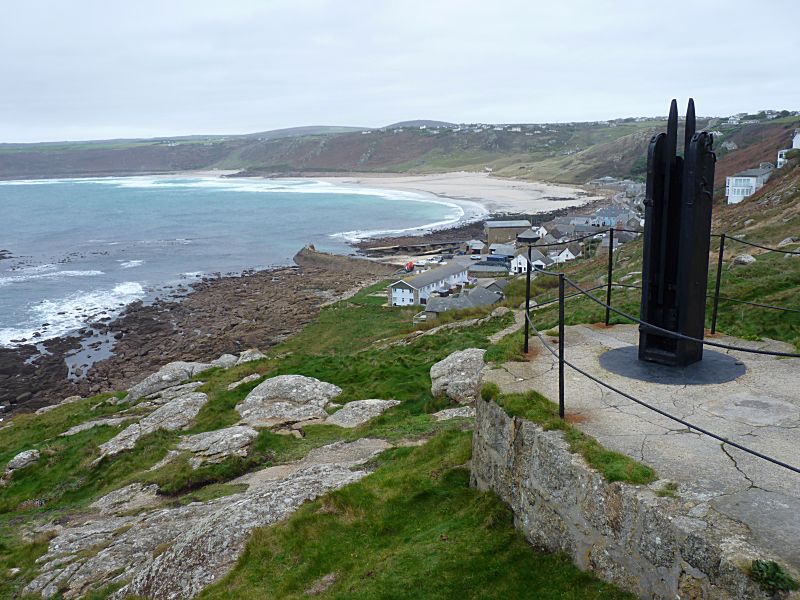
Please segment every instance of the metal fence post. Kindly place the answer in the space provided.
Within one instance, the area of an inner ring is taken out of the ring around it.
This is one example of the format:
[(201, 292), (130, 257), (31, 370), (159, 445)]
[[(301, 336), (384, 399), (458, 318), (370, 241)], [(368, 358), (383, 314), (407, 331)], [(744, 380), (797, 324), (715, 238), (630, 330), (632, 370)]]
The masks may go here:
[(524, 352), (526, 355), (529, 351), (529, 325), (530, 295), (531, 276), (532, 264), (531, 265), (532, 250), (531, 245), (528, 245), (526, 271), (526, 289), (525, 312), (524, 335)]
[(559, 368), (559, 417), (564, 420), (565, 412), (564, 387), (564, 356), (565, 338), (564, 328), (565, 298), (565, 283), (564, 274), (560, 272), (559, 277)]
[(607, 290), (605, 316), (605, 325), (608, 326), (610, 318), (610, 309), (612, 297), (613, 258), (614, 235), (614, 231), (613, 227), (609, 229), (609, 250), (607, 276)]
[(718, 307), (722, 270), (724, 258), (724, 250), (726, 237), (724, 233), (720, 237), (720, 244), (718, 260), (716, 281), (712, 317), (711, 332), (713, 335), (716, 331), (716, 327), (718, 311)]

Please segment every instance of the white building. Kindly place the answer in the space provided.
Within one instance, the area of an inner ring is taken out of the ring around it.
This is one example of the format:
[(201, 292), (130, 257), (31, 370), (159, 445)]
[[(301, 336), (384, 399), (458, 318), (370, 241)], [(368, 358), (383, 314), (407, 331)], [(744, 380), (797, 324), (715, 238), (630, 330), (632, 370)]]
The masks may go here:
[(559, 264), (574, 260), (582, 255), (582, 250), (574, 244), (573, 246), (569, 246), (561, 250), (551, 252), (548, 256), (554, 263)]
[(430, 295), (439, 290), (447, 290), (456, 285), (463, 284), (468, 281), (468, 267), (454, 262), (444, 266), (429, 270), (412, 277), (397, 281), (388, 286), (388, 298), (390, 306), (408, 306), (418, 304), (426, 304)]
[(783, 167), (787, 161), (786, 156), (787, 153), (794, 149), (800, 149), (800, 129), (796, 129), (793, 136), (792, 148), (784, 149), (779, 151), (777, 161), (777, 168)]
[[(527, 248), (518, 249), (516, 256), (512, 260), (510, 264), (510, 274), (517, 274), (526, 273), (528, 268), (527, 255)], [(546, 268), (554, 262), (535, 248), (531, 248), (531, 261), (535, 269), (541, 270)]]
[(764, 163), (759, 168), (749, 169), (735, 174), (726, 178), (726, 190), (725, 194), (728, 204), (735, 204), (740, 202), (762, 188), (772, 174), (772, 165), (768, 163)]

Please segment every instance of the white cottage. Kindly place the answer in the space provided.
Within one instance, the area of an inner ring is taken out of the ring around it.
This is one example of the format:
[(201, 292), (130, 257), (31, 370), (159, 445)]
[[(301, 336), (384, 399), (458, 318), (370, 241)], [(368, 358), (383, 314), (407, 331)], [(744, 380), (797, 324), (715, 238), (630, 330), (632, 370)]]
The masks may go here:
[(394, 282), (388, 288), (388, 298), (390, 306), (408, 306), (418, 304), (426, 304), (428, 299), (431, 294), (441, 289), (447, 290), (453, 286), (466, 283), (468, 279), (468, 267), (454, 262), (441, 267), (431, 269), (415, 276)]
[(760, 167), (743, 171), (735, 174), (726, 178), (726, 190), (725, 194), (728, 204), (736, 204), (750, 196), (763, 187), (771, 175), (773, 168), (770, 163), (764, 163)]
[[(510, 266), (510, 274), (515, 274), (526, 273), (528, 265), (527, 260), (527, 248), (522, 248), (517, 251), (516, 255), (512, 260)], [(534, 265), (534, 269), (544, 269), (554, 262), (544, 255), (538, 250), (535, 248), (531, 248), (531, 261)]]
[(794, 149), (800, 149), (800, 129), (796, 129), (794, 133), (792, 144), (792, 148), (784, 149), (778, 152), (777, 164), (777, 168), (783, 167), (787, 161), (786, 157), (787, 153)]

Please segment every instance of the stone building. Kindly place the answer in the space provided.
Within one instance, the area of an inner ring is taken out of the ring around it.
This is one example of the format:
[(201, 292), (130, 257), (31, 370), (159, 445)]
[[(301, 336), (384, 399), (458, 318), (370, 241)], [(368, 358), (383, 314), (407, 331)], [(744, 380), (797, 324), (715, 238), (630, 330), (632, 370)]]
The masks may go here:
[(510, 220), (508, 221), (488, 221), (484, 224), (485, 230), (486, 244), (490, 245), (494, 243), (514, 243), (518, 234), (522, 233), (531, 227), (531, 223), (526, 220)]

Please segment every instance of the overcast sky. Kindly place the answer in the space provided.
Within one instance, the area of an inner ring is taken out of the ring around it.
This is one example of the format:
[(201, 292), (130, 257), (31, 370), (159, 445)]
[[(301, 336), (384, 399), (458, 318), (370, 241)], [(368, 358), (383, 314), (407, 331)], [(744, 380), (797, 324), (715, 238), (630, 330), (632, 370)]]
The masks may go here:
[(371, 127), (417, 118), (464, 122), (522, 122), (575, 121), (666, 114), (671, 97), (679, 98), (681, 106), (693, 94), (700, 115), (725, 115), (768, 108), (800, 110), (800, 1), (676, 0), (671, 2), (572, 0), (394, 0), (196, 0), (178, 1), (0, 0), (0, 142), (17, 142), (216, 133), (242, 133), (305, 125), (349, 125)]

